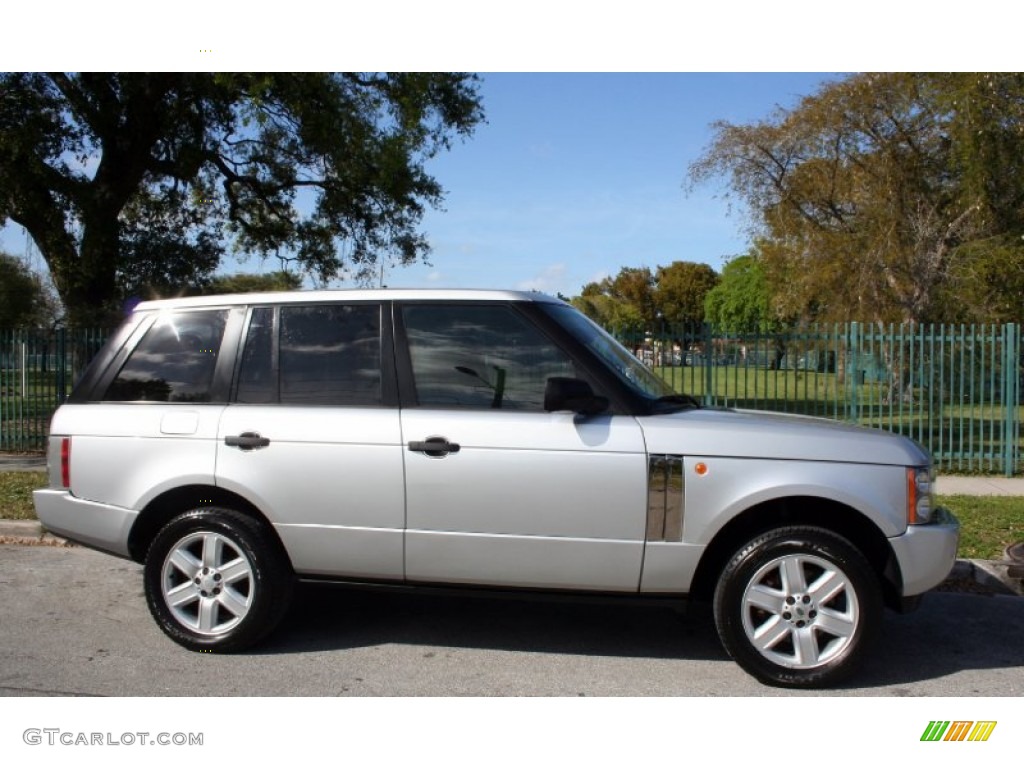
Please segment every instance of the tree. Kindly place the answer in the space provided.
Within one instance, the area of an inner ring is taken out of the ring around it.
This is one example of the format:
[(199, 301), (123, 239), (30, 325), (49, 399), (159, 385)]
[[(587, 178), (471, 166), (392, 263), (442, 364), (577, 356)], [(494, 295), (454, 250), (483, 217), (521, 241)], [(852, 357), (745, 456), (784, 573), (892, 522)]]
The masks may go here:
[(709, 265), (683, 261), (675, 261), (671, 265), (657, 268), (655, 276), (654, 304), (658, 313), (663, 321), (674, 326), (699, 324), (704, 320), (706, 295), (718, 284), (719, 276)]
[(648, 267), (623, 267), (614, 278), (607, 277), (599, 282), (593, 282), (584, 286), (580, 296), (572, 300), (573, 305), (603, 326), (623, 333), (642, 333), (653, 328), (657, 321), (657, 313), (654, 296), (654, 277)]
[(949, 116), (948, 132), (954, 172), (959, 180), (961, 194), (967, 202), (977, 205), (985, 226), (990, 232), (1024, 234), (1024, 105), (1024, 73), (948, 73), (928, 76), (936, 82), (937, 100)]
[[(598, 283), (590, 283), (585, 286), (580, 296), (570, 298), (569, 303), (603, 327), (609, 329), (631, 329), (642, 325), (637, 314), (630, 311), (629, 306), (600, 292)], [(629, 312), (630, 317), (624, 317), (625, 312)], [(593, 289), (598, 286), (597, 292)]]
[(579, 297), (572, 299), (571, 303), (601, 325), (626, 333), (642, 333), (659, 329), (662, 324), (682, 325), (702, 322), (704, 312), (704, 296), (717, 283), (718, 275), (709, 265), (677, 261), (670, 265), (657, 268), (653, 274), (649, 267), (622, 267), (617, 275), (584, 286)]
[(982, 241), (975, 241), (964, 245), (953, 254), (950, 267), (950, 278), (939, 300), (956, 311), (948, 319), (963, 322), (998, 323), (1021, 323), (1024, 319), (1024, 241), (1018, 236), (1005, 235)]
[(770, 337), (773, 357), (769, 365), (773, 369), (779, 369), (787, 352), (787, 340), (784, 332), (790, 318), (781, 318), (772, 307), (771, 290), (759, 252), (755, 246), (748, 254), (731, 259), (724, 266), (719, 284), (709, 292), (705, 303), (706, 319), (715, 326), (716, 330), (739, 335), (766, 335)]
[(718, 329), (730, 333), (745, 334), (768, 331), (772, 325), (769, 289), (763, 266), (754, 252), (728, 260), (723, 268), (720, 281), (707, 295), (704, 307), (706, 319)]
[(570, 299), (571, 304), (603, 327), (623, 333), (644, 333), (645, 324), (638, 309), (624, 299), (608, 295), (602, 288), (603, 283), (590, 283), (585, 286), (580, 296)]
[(951, 255), (948, 280), (939, 301), (955, 310), (950, 319), (971, 322), (1021, 322), (1024, 318), (1024, 73), (958, 73), (941, 76), (942, 95), (952, 116), (950, 131), (957, 171), (962, 180), (961, 193), (966, 199), (977, 201), (984, 224), (981, 236), (958, 247)]
[(46, 260), (73, 324), (106, 323), (123, 297), (146, 284), (171, 287), (199, 283), (214, 270), (226, 248), (281, 258), (327, 281), (346, 271), (371, 271), (378, 258), (407, 264), (427, 254), (428, 246), (417, 228), (426, 206), (437, 206), (443, 197), (440, 184), (425, 171), (425, 160), (450, 147), (453, 137), (467, 137), (483, 118), (474, 76), (458, 74), (316, 74), (100, 73), (66, 74), (11, 73), (0, 75), (0, 223), (10, 219), (25, 227)]
[(32, 272), (17, 257), (4, 253), (0, 253), (0, 329), (8, 329), (52, 325), (58, 313), (56, 305), (40, 277)]
[(614, 278), (606, 278), (603, 284), (605, 294), (629, 308), (628, 312), (624, 309), (620, 309), (620, 315), (630, 320), (632, 325), (637, 326), (637, 330), (648, 330), (656, 323), (657, 315), (654, 293), (655, 289), (654, 278), (649, 267), (623, 267)]
[(1024, 223), (1024, 174), (999, 169), (1002, 158), (1019, 169), (1024, 148), (1024, 78), (1018, 75), (861, 74), (825, 86), (790, 111), (778, 110), (771, 118), (751, 125), (716, 124), (714, 140), (689, 172), (694, 183), (723, 174), (751, 212), (755, 231), (762, 237), (762, 261), (779, 310), (785, 314), (805, 314), (811, 306), (821, 319), (943, 320), (944, 308), (939, 299), (958, 248), (1021, 228)]
[(263, 274), (249, 274), (239, 273), (228, 276), (214, 276), (202, 290), (204, 294), (217, 294), (280, 291), (293, 291), (302, 287), (302, 279), (296, 274), (284, 271), (278, 271), (273, 273)]

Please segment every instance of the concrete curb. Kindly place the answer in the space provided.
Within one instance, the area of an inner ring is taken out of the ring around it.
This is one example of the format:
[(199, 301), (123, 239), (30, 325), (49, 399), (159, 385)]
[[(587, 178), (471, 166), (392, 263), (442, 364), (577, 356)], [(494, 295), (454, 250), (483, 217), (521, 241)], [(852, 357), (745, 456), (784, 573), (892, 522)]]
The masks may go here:
[(50, 533), (36, 520), (12, 520), (0, 519), (0, 539), (5, 543), (11, 543), (32, 544), (43, 543), (51, 545), (70, 545), (67, 541)]
[(35, 538), (39, 538), (43, 532), (41, 524), (37, 521), (33, 520), (6, 520), (0, 520), (0, 536), (5, 536)]
[(0, 471), (44, 471), (46, 468), (46, 457), (43, 455), (21, 454), (0, 454)]
[[(974, 577), (977, 582), (986, 586), (1001, 594), (1011, 594), (1024, 597), (1024, 581), (1019, 577), (1015, 576), (1016, 571), (1015, 564), (1009, 561), (995, 561), (974, 560), (969, 561), (975, 570)], [(999, 590), (1007, 590), (1005, 593)]]

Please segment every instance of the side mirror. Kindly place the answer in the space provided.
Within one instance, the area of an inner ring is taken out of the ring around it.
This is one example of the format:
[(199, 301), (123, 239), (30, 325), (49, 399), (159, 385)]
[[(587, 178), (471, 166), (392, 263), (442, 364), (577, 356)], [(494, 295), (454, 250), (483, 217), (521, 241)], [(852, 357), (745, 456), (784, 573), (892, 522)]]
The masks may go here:
[(546, 382), (544, 401), (544, 409), (549, 412), (569, 410), (582, 415), (589, 416), (597, 415), (609, 408), (609, 402), (607, 398), (595, 395), (589, 383), (579, 379), (564, 377), (549, 377)]

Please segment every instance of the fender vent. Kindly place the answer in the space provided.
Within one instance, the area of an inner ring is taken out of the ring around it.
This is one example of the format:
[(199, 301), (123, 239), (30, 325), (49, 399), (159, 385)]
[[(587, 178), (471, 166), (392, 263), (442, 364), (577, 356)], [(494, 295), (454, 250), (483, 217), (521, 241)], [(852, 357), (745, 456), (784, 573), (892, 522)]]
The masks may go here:
[(650, 542), (682, 542), (682, 528), (684, 509), (683, 457), (679, 455), (650, 455), (649, 463), (648, 506), (646, 540)]

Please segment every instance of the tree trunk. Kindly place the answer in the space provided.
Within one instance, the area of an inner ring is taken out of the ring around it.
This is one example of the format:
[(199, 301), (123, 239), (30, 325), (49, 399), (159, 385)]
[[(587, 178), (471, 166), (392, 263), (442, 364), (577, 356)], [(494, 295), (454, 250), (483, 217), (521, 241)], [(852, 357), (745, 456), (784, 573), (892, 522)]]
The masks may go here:
[(62, 297), (69, 310), (68, 325), (81, 328), (111, 328), (119, 322), (124, 313), (117, 302), (116, 268), (119, 250), (119, 225), (116, 217), (98, 215), (86, 220), (78, 257), (72, 272), (73, 276)]

